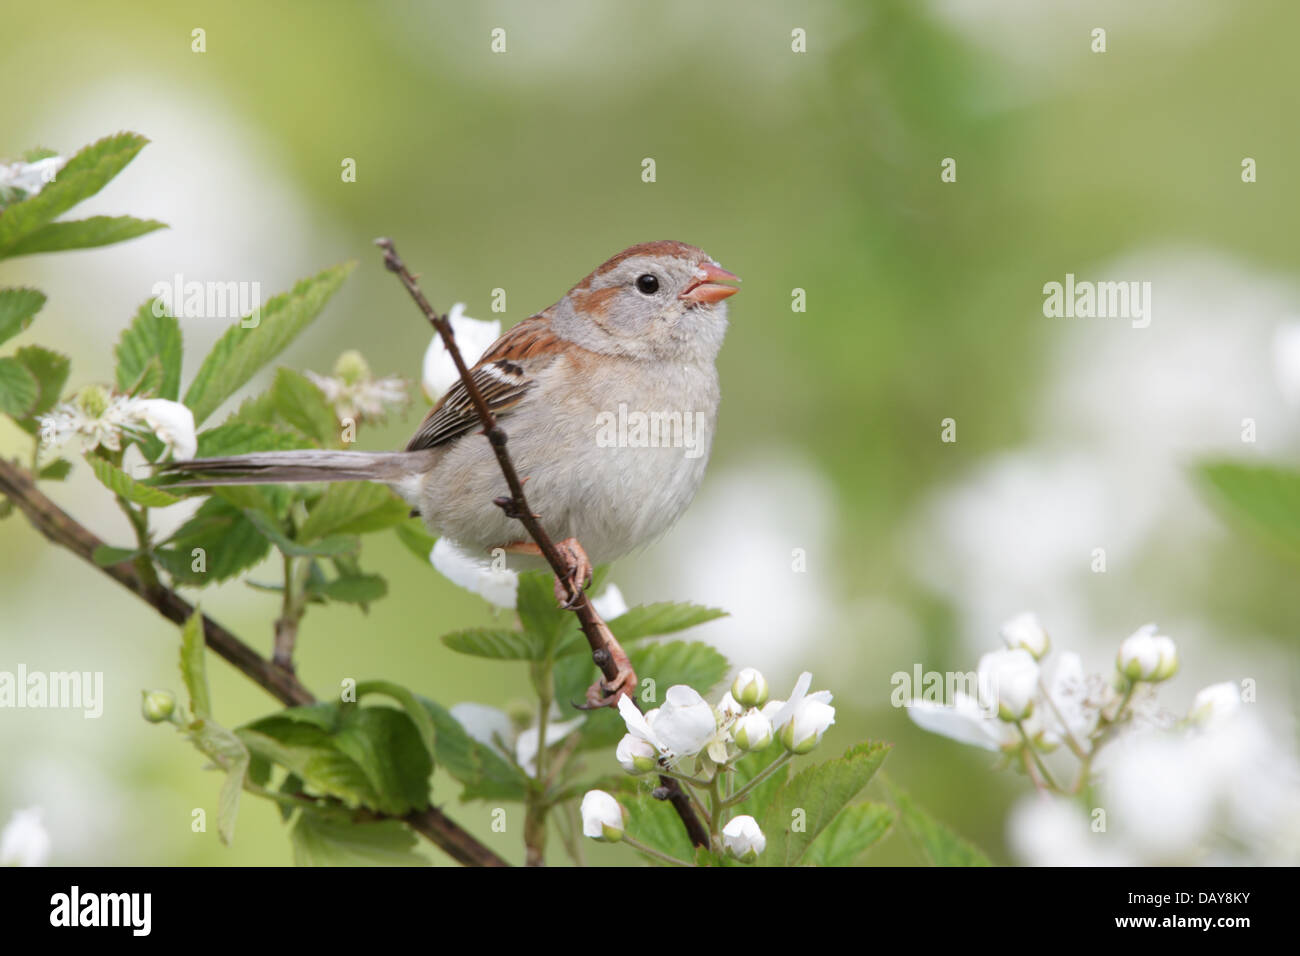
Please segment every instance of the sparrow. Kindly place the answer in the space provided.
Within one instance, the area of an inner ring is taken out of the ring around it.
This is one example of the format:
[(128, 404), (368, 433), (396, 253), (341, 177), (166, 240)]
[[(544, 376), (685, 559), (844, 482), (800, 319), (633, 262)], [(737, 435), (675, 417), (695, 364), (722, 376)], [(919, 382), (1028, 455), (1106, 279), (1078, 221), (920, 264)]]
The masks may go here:
[[(493, 343), (471, 368), (471, 377), (508, 436), (508, 450), (525, 484), (529, 505), (566, 557), (575, 591), (589, 583), (593, 565), (609, 562), (659, 538), (677, 521), (693, 499), (707, 466), (720, 398), (716, 362), (727, 327), (725, 299), (737, 292), (736, 277), (698, 248), (676, 240), (637, 244), (608, 259), (552, 306), (519, 322)], [(433, 534), (446, 536), (464, 551), (486, 557), (498, 548), (515, 555), (539, 554), (521, 525), (493, 501), (509, 491), (463, 382), (458, 381), (435, 403), (403, 451), (302, 450), (265, 452), (169, 462), (162, 469), (185, 477), (187, 485), (260, 484), (294, 482), (372, 481), (386, 484), (413, 506)], [(567, 600), (567, 588), (557, 579), (557, 598)]]

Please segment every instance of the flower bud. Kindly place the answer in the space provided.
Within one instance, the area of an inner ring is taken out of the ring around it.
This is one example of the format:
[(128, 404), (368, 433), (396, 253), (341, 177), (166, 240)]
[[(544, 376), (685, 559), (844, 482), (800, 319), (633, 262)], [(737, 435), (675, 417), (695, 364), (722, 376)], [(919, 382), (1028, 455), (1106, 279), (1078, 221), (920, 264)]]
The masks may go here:
[(168, 720), (174, 711), (175, 703), (174, 695), (167, 691), (155, 690), (153, 691), (142, 691), (142, 713), (145, 719), (152, 723), (159, 723)]
[(1150, 624), (1141, 628), (1122, 643), (1117, 654), (1117, 669), (1130, 681), (1160, 682), (1170, 677), (1177, 671), (1178, 662), (1176, 645), (1169, 637), (1158, 634), (1156, 625)]
[(773, 730), (770, 719), (757, 709), (750, 709), (737, 720), (732, 729), (732, 736), (738, 746), (744, 751), (759, 750), (767, 747), (773, 740)]
[(768, 683), (760, 672), (753, 668), (744, 668), (739, 673), (731, 686), (731, 694), (738, 703), (746, 707), (762, 707), (767, 700), (769, 695)]
[(1032, 713), (1039, 674), (1038, 664), (1026, 649), (1000, 649), (983, 655), (977, 667), (980, 701), (984, 706), (995, 705), (999, 718), (1009, 722), (1026, 719)]
[(625, 816), (622, 806), (608, 793), (601, 790), (591, 790), (586, 793), (581, 804), (581, 813), (583, 824), (583, 832), (585, 836), (602, 841), (616, 842), (622, 839), (625, 826)]
[(1201, 727), (1214, 727), (1232, 717), (1241, 707), (1241, 694), (1237, 683), (1229, 681), (1208, 686), (1196, 694), (1189, 713), (1189, 720)]
[(796, 754), (806, 754), (817, 746), (826, 730), (834, 723), (835, 710), (833, 706), (818, 700), (805, 698), (797, 706), (790, 720), (784, 724), (780, 734), (781, 743), (788, 750)]
[(364, 356), (358, 350), (347, 350), (339, 355), (334, 367), (334, 375), (348, 385), (353, 385), (370, 380), (372, 376), (371, 370)]
[(628, 733), (621, 740), (616, 749), (616, 759), (629, 774), (643, 774), (656, 768), (658, 755), (654, 746), (649, 742)]
[(742, 862), (753, 863), (764, 850), (766, 845), (766, 839), (755, 819), (748, 815), (740, 815), (728, 822), (722, 831), (724, 847), (729, 854)]
[(1050, 638), (1036, 615), (1031, 612), (1025, 612), (1003, 623), (1000, 629), (1000, 634), (1009, 649), (1019, 648), (1028, 652), (1037, 660), (1041, 659), (1050, 648)]

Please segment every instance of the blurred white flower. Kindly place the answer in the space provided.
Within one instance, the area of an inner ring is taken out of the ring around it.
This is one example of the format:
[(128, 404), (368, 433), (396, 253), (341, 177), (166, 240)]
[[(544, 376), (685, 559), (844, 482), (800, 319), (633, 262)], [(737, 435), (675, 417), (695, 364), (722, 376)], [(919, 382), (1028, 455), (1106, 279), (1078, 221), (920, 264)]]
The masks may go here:
[(1210, 685), (1197, 693), (1191, 706), (1188, 717), (1196, 725), (1207, 728), (1214, 728), (1220, 726), (1235, 715), (1241, 707), (1241, 690), (1235, 682), (1229, 681)]
[(477, 558), (466, 553), (448, 538), (442, 537), (437, 540), (430, 554), (430, 560), (434, 568), (455, 584), (484, 598), (497, 607), (512, 609), (516, 606), (518, 582), (518, 573), (508, 568), (495, 569), (489, 560)]
[[(448, 316), (456, 343), (467, 368), (472, 367), (482, 354), (500, 337), (501, 330), (500, 321), (483, 321), (464, 316), (464, 303), (457, 303), (452, 306)], [(435, 332), (424, 356), (422, 378), (423, 389), (430, 400), (435, 402), (445, 394), (460, 377), (451, 357), (444, 346), (440, 335)]]
[[(520, 732), (515, 742), (515, 759), (529, 777), (537, 777), (537, 765), (539, 728), (535, 725)], [(585, 715), (580, 715), (570, 720), (563, 722), (548, 721), (546, 732), (546, 747), (552, 746), (579, 729), (585, 721)], [(559, 711), (553, 711), (557, 717)]]
[(340, 354), (331, 376), (323, 376), (307, 370), (305, 375), (322, 393), (340, 422), (351, 421), (355, 423), (382, 421), (390, 410), (399, 410), (409, 403), (405, 379), (395, 376), (375, 378), (361, 353), (353, 350)]
[(7, 188), (20, 189), (27, 195), (23, 198), (29, 198), (40, 193), (46, 184), (54, 180), (58, 172), (66, 163), (66, 159), (60, 156), (53, 156), (29, 163), (20, 162), (9, 164), (0, 164), (0, 190)]
[(723, 828), (723, 841), (726, 851), (735, 858), (743, 862), (750, 863), (755, 862), (766, 846), (766, 839), (755, 819), (748, 815), (739, 815), (730, 820)]
[(906, 704), (907, 712), (912, 721), (925, 730), (945, 736), (963, 743), (994, 751), (1018, 745), (1020, 738), (1013, 727), (989, 714), (973, 696), (957, 691), (951, 704), (916, 699)]
[(192, 459), (197, 451), (194, 417), (192, 411), (181, 403), (163, 399), (139, 399), (134, 401), (129, 410), (132, 417), (141, 418), (161, 441), (172, 451), (173, 458), (177, 460)]
[(1028, 651), (1018, 648), (996, 650), (982, 655), (977, 668), (979, 693), (983, 704), (991, 709), (995, 706), (1000, 718), (1007, 721), (1023, 720), (1032, 713), (1037, 690), (1039, 671), (1038, 664)]
[(628, 606), (620, 590), (616, 584), (610, 582), (599, 597), (591, 599), (593, 607), (603, 620), (609, 621), (620, 616), (628, 610)]
[(1037, 794), (1023, 798), (1013, 809), (1007, 823), (1008, 841), (1014, 854), (1028, 866), (1092, 866), (1121, 865), (1132, 862), (1105, 840), (1104, 834), (1091, 831), (1089, 819), (1076, 804), (1063, 797)]
[(1036, 615), (1031, 612), (1024, 612), (1003, 623), (1000, 629), (1000, 634), (1009, 649), (1019, 648), (1028, 652), (1036, 659), (1041, 659), (1050, 648), (1050, 638)]
[(773, 738), (773, 729), (770, 721), (759, 709), (751, 709), (739, 717), (731, 729), (731, 734), (737, 746), (746, 751), (763, 749), (771, 743)]
[(39, 433), (43, 450), (55, 447), (73, 438), (78, 439), (83, 454), (101, 446), (115, 452), (121, 450), (123, 431), (135, 424), (134, 399), (124, 395), (115, 395), (102, 386), (92, 385), (84, 388), (70, 401), (61, 403), (38, 419)]
[(655, 769), (659, 754), (654, 744), (629, 732), (620, 741), (616, 748), (615, 756), (624, 770), (631, 774), (641, 774)]
[[(505, 712), (490, 706), (472, 702), (465, 702), (453, 706), (449, 712), (462, 726), (471, 738), (507, 757), (512, 757), (528, 776), (536, 777), (539, 733), (536, 724), (520, 731)], [(585, 721), (585, 714), (561, 723), (559, 709), (552, 705), (545, 738), (547, 747), (553, 746), (580, 728)]]
[(1276, 327), (1274, 335), (1273, 350), (1275, 373), (1279, 388), (1287, 404), (1293, 408), (1300, 407), (1300, 322), (1289, 322)]
[(1049, 667), (1050, 675), (1046, 681), (1048, 692), (1055, 707), (1043, 707), (1038, 713), (1049, 732), (1063, 736), (1067, 733), (1080, 742), (1089, 737), (1096, 728), (1100, 715), (1115, 699), (1114, 690), (1099, 674), (1085, 674), (1081, 657), (1072, 651), (1057, 654)]
[(0, 835), (0, 866), (38, 867), (46, 865), (50, 856), (51, 840), (41, 821), (42, 811), (39, 807), (15, 811)]
[(608, 793), (601, 790), (591, 790), (586, 793), (581, 804), (581, 812), (584, 836), (603, 841), (617, 841), (622, 838), (625, 825), (625, 816), (622, 806)]
[(769, 695), (768, 683), (762, 674), (754, 668), (746, 667), (739, 672), (731, 685), (730, 694), (735, 701), (745, 707), (762, 707), (767, 700)]
[(1122, 642), (1116, 657), (1118, 671), (1131, 681), (1160, 682), (1176, 673), (1178, 662), (1176, 646), (1171, 638), (1159, 634), (1156, 624), (1147, 624)]

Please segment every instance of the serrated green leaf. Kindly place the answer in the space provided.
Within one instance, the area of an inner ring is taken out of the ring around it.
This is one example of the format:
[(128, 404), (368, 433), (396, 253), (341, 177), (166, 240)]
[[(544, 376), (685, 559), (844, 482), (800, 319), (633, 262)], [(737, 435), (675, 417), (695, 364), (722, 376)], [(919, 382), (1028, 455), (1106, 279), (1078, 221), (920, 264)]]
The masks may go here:
[(182, 336), (179, 323), (173, 316), (163, 313), (161, 299), (151, 299), (141, 306), (132, 322), (123, 333), (115, 349), (116, 361), (116, 380), (119, 392), (130, 392), (144, 376), (151, 362), (155, 362), (158, 373), (158, 383), (152, 393), (161, 398), (175, 401), (179, 394), (182, 354)]
[(244, 509), (243, 515), (260, 533), (285, 554), (294, 557), (330, 556), (356, 550), (359, 546), (359, 541), (354, 537), (337, 536), (319, 540), (310, 544), (304, 544), (289, 537), (274, 519), (258, 510)]
[(312, 592), (334, 601), (364, 605), (380, 599), (387, 594), (387, 582), (382, 576), (374, 574), (342, 575), (319, 586), (313, 586)]
[(1281, 556), (1296, 561), (1300, 561), (1300, 470), (1282, 465), (1258, 465), (1233, 462), (1206, 463), (1199, 467), (1200, 476), (1210, 489), (1221, 511), (1242, 528), (1255, 535)]
[(573, 612), (559, 607), (554, 594), (554, 578), (547, 572), (536, 571), (519, 574), (516, 607), (523, 629), (535, 637), (545, 654), (552, 653), (559, 648), (571, 646), (574, 634), (581, 629)]
[(406, 520), (409, 507), (384, 486), (365, 482), (331, 483), (310, 510), (299, 531), (299, 540), (309, 542), (327, 536), (341, 534), (360, 534), (384, 529)]
[(436, 758), (437, 729), (430, 712), (423, 705), (414, 693), (398, 684), (388, 681), (377, 680), (357, 683), (355, 690), (358, 702), (367, 695), (384, 695), (398, 702), (411, 720), (421, 738), (431, 760)]
[(165, 507), (183, 500), (155, 487), (138, 482), (106, 459), (89, 453), (85, 457), (96, 477), (103, 485), (130, 502), (148, 507)]
[(318, 387), (303, 375), (287, 368), (279, 368), (270, 391), (277, 415), (319, 445), (328, 447), (336, 443), (340, 436), (339, 426), (333, 410)]
[(527, 632), (500, 629), (476, 628), (452, 632), (442, 636), (441, 641), (452, 650), (468, 655), (500, 660), (519, 660), (536, 661), (544, 659), (544, 650), (538, 640)]
[(43, 306), (47, 300), (43, 292), (30, 288), (0, 288), (0, 344), (6, 341), (29, 327), (35, 315)]
[(132, 239), (165, 227), (164, 223), (154, 220), (143, 220), (128, 216), (96, 216), (81, 220), (52, 222), (26, 233), (3, 254), (6, 258), (33, 254), (104, 246)]
[(57, 403), (68, 378), (71, 363), (67, 356), (39, 346), (32, 345), (19, 348), (13, 356), (26, 368), (38, 385), (38, 397), (29, 412), (29, 416), (41, 415), (53, 408)]
[(311, 447), (302, 437), (286, 430), (269, 425), (236, 421), (231, 421), (201, 432), (197, 436), (197, 446), (196, 457), (217, 457), (240, 454), (253, 451), (271, 451), (300, 449)]
[(197, 608), (181, 628), (180, 662), (181, 674), (188, 693), (190, 710), (195, 718), (204, 719), (211, 717), (211, 697), (206, 675), (204, 632), (202, 614)]
[(938, 821), (913, 801), (908, 794), (896, 787), (890, 786), (891, 794), (898, 808), (900, 822), (904, 830), (917, 845), (928, 862), (936, 866), (991, 866), (989, 859), (978, 847)]
[(634, 607), (606, 623), (621, 644), (641, 638), (668, 634), (728, 615), (724, 610), (686, 603), (660, 602)]
[[(632, 796), (623, 796), (620, 801), (628, 812), (627, 831), (632, 837), (650, 847), (682, 861), (693, 861), (695, 857), (694, 848), (677, 813), (669, 802), (657, 800), (648, 793), (640, 792)], [(651, 862), (662, 863), (653, 857), (645, 856)]]
[[(890, 748), (887, 744), (867, 741), (850, 748), (844, 756), (806, 769), (795, 775), (777, 794), (769, 808), (754, 808), (762, 813), (755, 815), (767, 840), (767, 846), (758, 863), (765, 866), (792, 866), (800, 864), (810, 845), (835, 817), (864, 787), (882, 763)], [(794, 829), (796, 818), (801, 822), (801, 829)]]
[(460, 800), (485, 799), (520, 801), (526, 794), (528, 782), (522, 773), (494, 750), (471, 738), (464, 728), (447, 709), (433, 701), (419, 696), (419, 701), (429, 713), (437, 729), (437, 763), (465, 786)]
[(0, 218), (0, 258), (9, 257), (19, 241), (66, 212), (81, 201), (97, 193), (129, 163), (148, 141), (137, 134), (125, 132), (104, 138), (78, 152), (58, 172), (54, 180), (44, 185), (40, 192), (8, 206)]
[(259, 369), (282, 351), (319, 313), (355, 265), (348, 263), (325, 270), (313, 277), (300, 281), (289, 291), (267, 301), (260, 310), (255, 327), (243, 327), (243, 320), (230, 327), (208, 354), (185, 395), (184, 402), (193, 412), (197, 424), (206, 420), (222, 402), (250, 380)]
[(0, 358), (0, 411), (16, 418), (26, 417), (35, 405), (40, 395), (39, 383), (20, 361), (14, 358)]
[(387, 821), (360, 823), (340, 822), (315, 813), (301, 811), (291, 830), (291, 837), (295, 866), (430, 866), (429, 860), (414, 851), (418, 841), (412, 832), (397, 821)]
[(818, 866), (849, 866), (888, 831), (894, 820), (894, 813), (887, 805), (876, 803), (865, 803), (845, 807), (810, 845), (803, 858), (803, 864)]
[[(169, 546), (155, 550), (155, 557), (178, 583), (199, 586), (220, 582), (260, 562), (268, 553), (271, 545), (240, 511), (219, 498), (211, 498), (202, 505), (191, 519), (184, 524), (164, 543)], [(201, 549), (205, 571), (194, 571), (195, 549)]]
[(365, 773), (378, 797), (376, 809), (397, 816), (426, 808), (429, 803), (429, 778), (433, 769), (433, 761), (409, 716), (401, 711), (386, 707), (352, 707), (345, 712), (340, 728), (333, 736), (334, 747), (357, 763)]
[[(740, 806), (740, 810), (760, 819), (767, 808), (771, 807), (776, 796), (789, 780), (791, 765), (786, 761), (757, 784)], [(736, 791), (747, 785), (756, 777), (783, 756), (786, 752), (780, 744), (774, 741), (762, 750), (747, 753), (735, 763), (736, 770), (734, 784)]]

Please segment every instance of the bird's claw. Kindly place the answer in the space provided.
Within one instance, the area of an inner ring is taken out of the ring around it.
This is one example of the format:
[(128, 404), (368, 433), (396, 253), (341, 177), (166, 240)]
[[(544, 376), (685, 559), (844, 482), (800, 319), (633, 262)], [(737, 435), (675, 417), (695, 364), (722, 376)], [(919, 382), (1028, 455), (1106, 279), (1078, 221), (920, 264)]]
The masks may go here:
[(556, 547), (565, 560), (566, 572), (564, 578), (556, 577), (554, 589), (557, 600), (561, 608), (572, 609), (580, 601), (586, 587), (591, 583), (594, 569), (587, 555), (576, 538), (571, 537), (557, 543)]

